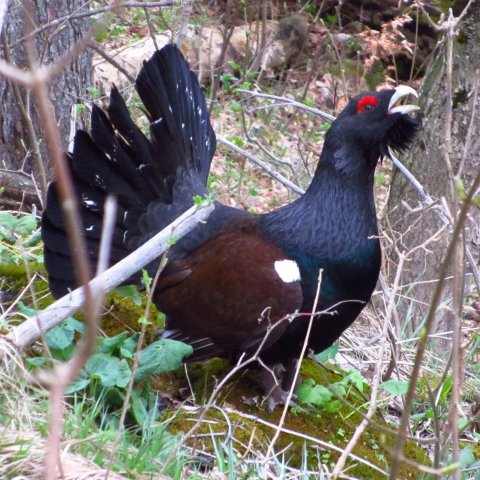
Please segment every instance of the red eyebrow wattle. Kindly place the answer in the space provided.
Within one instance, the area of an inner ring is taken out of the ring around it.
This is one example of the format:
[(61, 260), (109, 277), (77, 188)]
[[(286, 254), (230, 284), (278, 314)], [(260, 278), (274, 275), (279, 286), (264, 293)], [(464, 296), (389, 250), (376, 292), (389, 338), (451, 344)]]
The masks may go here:
[(378, 100), (375, 96), (367, 96), (360, 99), (357, 104), (357, 113), (359, 113), (363, 111), (367, 105), (371, 105), (374, 106), (378, 105), (379, 101)]

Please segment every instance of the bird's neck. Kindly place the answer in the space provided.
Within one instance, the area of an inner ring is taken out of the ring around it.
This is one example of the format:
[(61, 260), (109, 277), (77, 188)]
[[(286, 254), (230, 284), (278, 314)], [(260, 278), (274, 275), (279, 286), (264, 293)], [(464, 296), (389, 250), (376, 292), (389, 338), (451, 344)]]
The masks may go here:
[(307, 251), (317, 257), (344, 257), (369, 247), (372, 243), (370, 238), (378, 233), (373, 191), (374, 171), (366, 171), (359, 175), (348, 175), (337, 170), (329, 163), (321, 160), (311, 184), (305, 194), (294, 202), (265, 216), (263, 224), (265, 232), (273, 240), (285, 244), (279, 245), (288, 252)]

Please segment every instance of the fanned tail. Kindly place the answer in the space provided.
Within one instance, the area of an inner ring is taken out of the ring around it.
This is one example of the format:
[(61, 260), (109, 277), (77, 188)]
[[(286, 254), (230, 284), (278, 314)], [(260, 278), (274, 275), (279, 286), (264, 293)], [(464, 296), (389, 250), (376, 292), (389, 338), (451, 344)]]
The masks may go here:
[[(134, 124), (123, 99), (115, 86), (111, 91), (108, 115), (94, 105), (91, 118), (91, 135), (83, 131), (76, 132), (73, 151), (67, 158), (72, 175), (90, 260), (93, 266), (97, 262), (104, 203), (108, 195), (116, 195), (118, 208), (112, 248), (111, 263), (119, 261), (171, 222), (192, 205), (194, 195), (203, 195), (206, 191), (206, 183), (216, 144), (204, 97), (198, 82), (176, 45), (168, 45), (153, 55), (144, 65), (137, 78), (136, 85), (150, 122), (150, 139)], [(42, 234), (44, 242), (44, 256), (52, 293), (57, 297), (76, 287), (75, 277), (56, 185), (52, 183), (48, 190), (47, 205), (42, 217)]]

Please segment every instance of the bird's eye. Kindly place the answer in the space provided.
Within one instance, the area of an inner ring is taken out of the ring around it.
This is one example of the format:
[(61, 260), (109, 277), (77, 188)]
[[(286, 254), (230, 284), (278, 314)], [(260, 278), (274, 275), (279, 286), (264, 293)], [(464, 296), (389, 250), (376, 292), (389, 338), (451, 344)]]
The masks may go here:
[(366, 111), (370, 111), (374, 109), (378, 104), (379, 103), (378, 99), (374, 96), (370, 95), (372, 96), (367, 96), (362, 98), (358, 101), (356, 110), (358, 114), (359, 113)]

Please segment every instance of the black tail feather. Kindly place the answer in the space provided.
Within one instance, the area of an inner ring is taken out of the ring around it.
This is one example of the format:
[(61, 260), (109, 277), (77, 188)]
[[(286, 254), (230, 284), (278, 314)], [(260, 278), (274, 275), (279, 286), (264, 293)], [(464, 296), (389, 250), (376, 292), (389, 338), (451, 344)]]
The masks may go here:
[(191, 72), (187, 63), (176, 46), (172, 44), (155, 53), (144, 65), (136, 80), (137, 89), (147, 111), (151, 124), (151, 130), (154, 147), (158, 156), (166, 156), (165, 166), (169, 167), (169, 173), (174, 175), (177, 167), (182, 166), (191, 171), (196, 170), (202, 182), (206, 184), (212, 157), (216, 147), (216, 139), (209, 120), (208, 111), (204, 97), (195, 75)]
[[(116, 88), (112, 87), (108, 116), (97, 107), (93, 107), (91, 121), (91, 135), (79, 130), (75, 137), (73, 153), (67, 156), (73, 179), (89, 256), (93, 268), (97, 260), (104, 205), (107, 195), (113, 195), (117, 198), (118, 210), (112, 248), (112, 263), (117, 262), (175, 219), (180, 214), (193, 204), (192, 196), (206, 193), (206, 182), (215, 147), (215, 136), (210, 123), (205, 101), (197, 80), (177, 47), (170, 44), (153, 55), (144, 65), (137, 79), (136, 85), (151, 123), (151, 141), (147, 138), (133, 122), (124, 101)], [(49, 187), (47, 203), (42, 219), (42, 234), (45, 246), (44, 255), (52, 292), (57, 297), (76, 287), (70, 252), (66, 238), (65, 225), (55, 184)]]
[(129, 178), (124, 176), (122, 171), (117, 168), (118, 164), (117, 157), (121, 157), (121, 154), (116, 157), (113, 163), (85, 131), (78, 131), (75, 138), (72, 162), (74, 180), (79, 179), (90, 185), (97, 187), (104, 192), (118, 196), (120, 204), (128, 208), (130, 207), (141, 206), (141, 198), (139, 198), (138, 192), (131, 184)]

